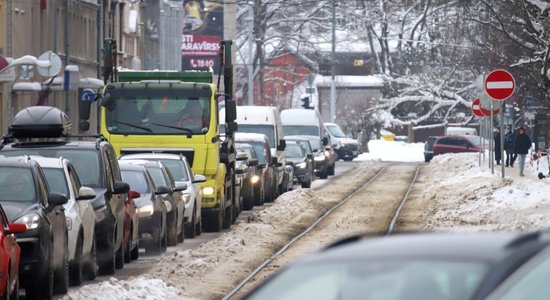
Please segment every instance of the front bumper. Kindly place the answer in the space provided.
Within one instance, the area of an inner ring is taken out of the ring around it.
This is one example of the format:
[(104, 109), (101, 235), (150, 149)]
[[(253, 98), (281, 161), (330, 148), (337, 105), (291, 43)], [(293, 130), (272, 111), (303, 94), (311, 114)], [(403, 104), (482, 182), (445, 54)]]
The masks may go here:
[(341, 147), (335, 150), (337, 154), (339, 159), (350, 158), (354, 158), (358, 156), (358, 145), (354, 144), (348, 144), (346, 145)]
[(49, 259), (45, 258), (46, 252), (45, 245), (41, 245), (41, 242), (37, 231), (36, 235), (28, 236), (29, 232), (25, 233), (26, 237), (20, 237), (17, 234), (17, 242), (19, 245), (21, 250), (20, 259), (19, 274), (21, 277), (25, 277), (40, 276), (40, 274), (44, 274), (47, 270), (49, 263)]
[(159, 228), (160, 220), (161, 216), (161, 212), (156, 212), (152, 215), (147, 217), (140, 217), (139, 220), (138, 235), (139, 233), (140, 242), (144, 242), (150, 240), (156, 240), (157, 236), (160, 232), (161, 228)]

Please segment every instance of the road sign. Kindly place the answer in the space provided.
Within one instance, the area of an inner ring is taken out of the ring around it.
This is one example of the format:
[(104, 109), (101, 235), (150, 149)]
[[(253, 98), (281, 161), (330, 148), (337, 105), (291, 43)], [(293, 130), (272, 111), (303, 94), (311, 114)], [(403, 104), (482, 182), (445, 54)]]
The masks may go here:
[(38, 67), (37, 69), (38, 73), (45, 77), (50, 77), (57, 76), (61, 70), (62, 68), (62, 63), (60, 57), (56, 54), (51, 51), (48, 51), (40, 55), (38, 59), (42, 61), (50, 61), (51, 65), (48, 67)]
[(486, 78), (484, 86), (487, 94), (492, 98), (496, 100), (501, 101), (505, 100), (510, 97), (513, 93), (515, 88), (515, 82), (512, 74), (505, 70), (500, 69), (492, 71)]
[(9, 65), (9, 61), (8, 63), (7, 59), (0, 55), (0, 71), (1, 71)]
[(490, 110), (491, 109), (486, 109), (481, 105), (479, 97), (472, 102), (471, 108), (474, 115), (475, 115), (479, 117), (489, 116), (493, 116), (497, 115), (500, 110), (499, 108), (494, 109), (492, 115)]

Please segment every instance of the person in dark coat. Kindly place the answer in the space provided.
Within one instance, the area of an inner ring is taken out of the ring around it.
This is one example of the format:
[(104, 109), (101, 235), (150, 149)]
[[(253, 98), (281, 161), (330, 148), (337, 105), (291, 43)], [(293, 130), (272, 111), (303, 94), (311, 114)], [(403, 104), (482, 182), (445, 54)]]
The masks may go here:
[(519, 161), (519, 166), (520, 176), (524, 176), (525, 160), (530, 148), (532, 143), (530, 137), (527, 135), (524, 127), (522, 127), (518, 130), (518, 134), (516, 138), (515, 149), (515, 153), (518, 157)]
[(504, 149), (506, 152), (506, 159), (505, 161), (506, 167), (510, 166), (512, 168), (516, 158), (515, 153), (515, 141), (516, 137), (515, 133), (511, 130), (509, 130), (506, 134), (504, 138)]
[(500, 149), (501, 147), (500, 135), (499, 131), (495, 131), (497, 132), (494, 132), (494, 155), (497, 165), (500, 165), (500, 162), (502, 158)]

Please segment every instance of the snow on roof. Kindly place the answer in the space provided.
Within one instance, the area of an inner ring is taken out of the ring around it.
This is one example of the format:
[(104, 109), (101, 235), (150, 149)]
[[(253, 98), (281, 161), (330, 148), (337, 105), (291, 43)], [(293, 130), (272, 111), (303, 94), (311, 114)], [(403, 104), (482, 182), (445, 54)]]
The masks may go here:
[(262, 142), (266, 141), (267, 138), (266, 135), (257, 133), (237, 132), (236, 131), (235, 136), (236, 141), (253, 141)]
[[(335, 76), (336, 86), (359, 87), (383, 87), (384, 81), (381, 77), (372, 75), (366, 76)], [(314, 85), (321, 87), (331, 87), (331, 76), (327, 76), (317, 75), (314, 81)]]

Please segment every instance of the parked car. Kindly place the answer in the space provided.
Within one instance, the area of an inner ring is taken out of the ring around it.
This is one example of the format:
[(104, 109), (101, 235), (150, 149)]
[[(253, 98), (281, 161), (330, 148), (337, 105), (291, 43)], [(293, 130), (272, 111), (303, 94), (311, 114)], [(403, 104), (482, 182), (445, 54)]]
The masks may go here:
[(50, 192), (45, 176), (39, 164), (28, 156), (12, 158), (0, 158), (0, 201), (10, 222), (26, 225), (27, 232), (16, 234), (18, 243), (21, 248), (21, 255), (19, 267), (19, 273), (28, 299), (51, 299), (53, 294), (63, 294), (67, 292), (69, 284), (69, 257), (67, 224), (63, 206), (68, 200), (66, 196), (55, 192)]
[[(263, 187), (262, 169), (258, 167), (259, 161), (258, 156), (253, 146), (247, 143), (236, 143), (235, 145), (237, 152), (237, 158), (236, 173), (242, 184), (241, 192), (243, 205), (243, 210), (250, 210), (254, 207), (255, 191), (263, 192)], [(263, 195), (258, 195), (259, 197), (263, 197)]]
[(137, 260), (139, 256), (139, 251), (138, 247), (139, 243), (139, 217), (137, 213), (137, 207), (134, 202), (134, 198), (139, 197), (139, 195), (135, 193), (131, 193), (133, 190), (129, 190), (127, 199), (124, 204), (125, 215), (124, 230), (123, 242), (125, 246), (124, 259), (124, 263), (129, 263), (132, 259)]
[[(124, 207), (129, 189), (128, 184), (122, 181), (117, 160), (113, 146), (101, 136), (85, 138), (68, 136), (68, 130), (71, 126), (70, 120), (65, 113), (54, 107), (42, 106), (33, 106), (20, 111), (15, 117), (10, 127), (11, 136), (4, 139), (0, 147), (0, 155), (11, 156), (32, 155), (50, 157), (64, 157), (71, 161), (78, 174), (83, 185), (93, 188), (96, 193), (96, 198), (91, 202), (96, 215), (96, 238), (97, 252), (102, 254), (97, 257), (100, 274), (113, 274), (116, 268), (123, 268), (124, 262), (125, 246), (123, 242), (125, 214)], [(43, 138), (39, 141), (28, 141), (27, 138)]]
[(317, 136), (307, 135), (291, 135), (289, 136), (285, 136), (285, 139), (299, 141), (304, 139), (308, 139), (313, 151), (314, 167), (314, 173), (322, 179), (326, 179), (331, 173), (334, 174), (334, 166), (336, 158), (335, 154), (331, 148), (324, 147), (321, 140)]
[(27, 229), (26, 224), (14, 223), (10, 223), (1, 205), (0, 206), (0, 270), (1, 274), (0, 279), (0, 294), (3, 299), (18, 299), (19, 289), (19, 267), (21, 251), (20, 247), (16, 240), (15, 234), (25, 233)]
[(293, 166), (294, 174), (294, 181), (300, 184), (304, 188), (310, 188), (313, 180), (314, 175), (313, 164), (313, 154), (307, 153), (303, 147), (295, 141), (291, 141), (287, 140), (285, 152), (285, 157), (288, 163)]
[(77, 173), (71, 162), (64, 158), (50, 158), (33, 156), (31, 158), (39, 163), (43, 171), (49, 187), (50, 191), (65, 195), (69, 201), (63, 207), (67, 219), (68, 233), (68, 238), (70, 282), (71, 285), (80, 285), (85, 278), (93, 280), (97, 276), (96, 265), (95, 225), (96, 219), (94, 211), (90, 201), (96, 197), (95, 191), (91, 187), (82, 186)]
[[(144, 166), (150, 174), (157, 191), (163, 198), (165, 203), (169, 201), (170, 205), (167, 204), (167, 246), (175, 246), (179, 240), (183, 240), (185, 232), (183, 226), (185, 207), (185, 201), (183, 193), (187, 188), (187, 184), (180, 182), (176, 182), (169, 169), (161, 161), (152, 161), (137, 159), (130, 159), (124, 155), (121, 159), (125, 157), (128, 162)], [(159, 187), (166, 187), (167, 189), (162, 189)]]
[(436, 155), (448, 153), (474, 152), (479, 152), (481, 147), (480, 140), (480, 136), (470, 135), (458, 135), (454, 136), (441, 136), (436, 139), (434, 143), (432, 148), (434, 157)]
[(207, 177), (199, 174), (193, 174), (192, 169), (185, 156), (181, 155), (165, 153), (144, 153), (140, 154), (131, 154), (122, 156), (120, 160), (135, 159), (139, 159), (151, 161), (160, 161), (168, 168), (173, 176), (176, 183), (180, 185), (186, 184), (187, 188), (182, 192), (183, 194), (185, 207), (184, 212), (184, 227), (185, 231), (184, 235), (179, 235), (179, 241), (182, 242), (184, 237), (193, 238), (197, 235), (202, 234), (202, 215), (201, 211), (202, 203), (202, 191), (200, 187), (200, 183), (205, 182)]
[(286, 182), (287, 180), (287, 189), (288, 191), (292, 191), (294, 188), (294, 167), (291, 165), (287, 164), (285, 167), (285, 172), (287, 177)]
[[(119, 161), (123, 180), (129, 183), (130, 187), (129, 198), (132, 198), (137, 208), (136, 213), (139, 219), (138, 235), (139, 237), (139, 248), (145, 248), (146, 254), (159, 254), (166, 250), (167, 244), (167, 232), (166, 228), (167, 220), (167, 205), (171, 206), (170, 202), (164, 200), (162, 194), (170, 193), (167, 186), (155, 187), (153, 180), (145, 167), (131, 162), (132, 161)], [(139, 255), (138, 249), (131, 253), (131, 259), (137, 259)]]
[[(354, 236), (319, 251), (283, 268), (248, 294), (244, 299), (313, 299), (326, 298), (351, 299), (484, 299), (506, 278), (515, 270), (547, 246), (550, 242), (546, 234), (520, 233), (498, 233), (481, 232), (477, 233), (408, 233), (384, 237), (376, 237)], [(512, 297), (511, 299), (533, 299)], [(545, 282), (546, 277), (538, 278)]]
[(334, 149), (337, 154), (337, 158), (346, 161), (350, 161), (357, 157), (359, 153), (359, 144), (357, 140), (346, 136), (338, 124), (325, 122), (324, 125), (329, 137), (329, 143)]
[(263, 193), (259, 192), (260, 187), (256, 187), (255, 193), (255, 205), (263, 205), (263, 201), (270, 202), (274, 201), (277, 195), (277, 188), (278, 184), (275, 176), (279, 163), (272, 159), (271, 153), (268, 140), (266, 136), (262, 134), (248, 133), (237, 132), (235, 135), (235, 141), (238, 143), (247, 143), (253, 146), (258, 157), (259, 162), (258, 166), (262, 171), (263, 189)]
[(433, 149), (433, 146), (437, 137), (438, 136), (429, 136), (425, 142), (424, 153), (425, 162), (430, 162), (434, 155)]

